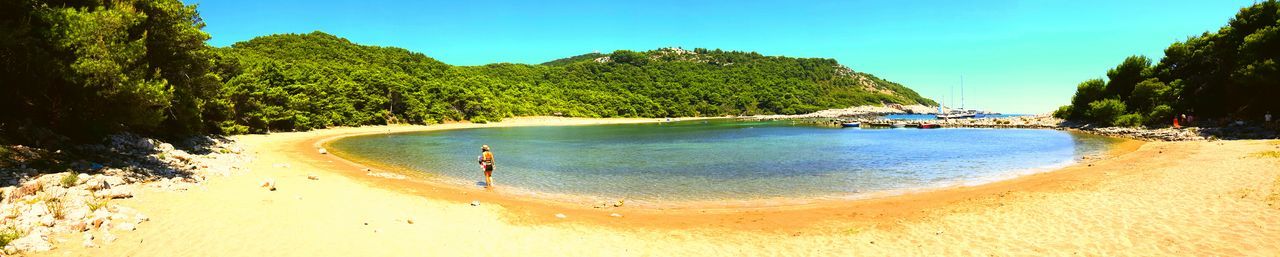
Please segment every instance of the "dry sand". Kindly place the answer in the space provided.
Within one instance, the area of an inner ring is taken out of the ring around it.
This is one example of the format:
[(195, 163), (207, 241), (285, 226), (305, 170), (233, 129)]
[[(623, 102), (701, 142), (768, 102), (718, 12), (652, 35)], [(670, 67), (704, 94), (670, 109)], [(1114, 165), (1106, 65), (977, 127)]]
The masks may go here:
[[(1219, 256), (1279, 256), (1280, 248), (1280, 158), (1261, 156), (1258, 152), (1280, 150), (1280, 141), (1223, 141), (1127, 143), (1109, 157), (1059, 170), (979, 186), (953, 188), (866, 200), (827, 201), (796, 205), (762, 207), (646, 209), (631, 207), (600, 209), (546, 200), (508, 197), (504, 193), (443, 186), (437, 183), (369, 176), (362, 166), (315, 151), (324, 140), (343, 135), (475, 127), (646, 122), (654, 119), (599, 119), (522, 118), (489, 125), (464, 124), (347, 128), (236, 137), (255, 158), (243, 173), (215, 178), (188, 192), (144, 191), (134, 198), (112, 202), (134, 208), (152, 217), (135, 231), (115, 233), (120, 239), (96, 249), (80, 246), (79, 235), (68, 235), (53, 251), (37, 254), (43, 256), (662, 256), (712, 255), (729, 256), (824, 255), (847, 256), (1028, 256), (1054, 255)], [(258, 186), (267, 178), (276, 180), (278, 191), (268, 191)], [(471, 200), (480, 200), (481, 206), (470, 206)]]

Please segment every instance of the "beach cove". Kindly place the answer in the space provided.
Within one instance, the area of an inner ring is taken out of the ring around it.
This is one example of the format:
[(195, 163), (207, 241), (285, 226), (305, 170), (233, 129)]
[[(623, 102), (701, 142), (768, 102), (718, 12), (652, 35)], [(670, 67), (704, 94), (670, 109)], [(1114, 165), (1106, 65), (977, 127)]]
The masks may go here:
[[(1063, 169), (976, 186), (947, 188), (860, 200), (832, 200), (764, 207), (729, 206), (652, 209), (629, 206), (602, 208), (507, 195), (398, 177), (392, 172), (355, 163), (316, 151), (326, 141), (352, 135), (481, 127), (575, 125), (652, 122), (658, 119), (514, 118), (500, 123), (340, 128), (304, 132), (235, 136), (254, 159), (243, 168), (249, 171), (213, 178), (186, 192), (146, 191), (114, 203), (135, 208), (152, 218), (134, 231), (120, 232), (117, 242), (98, 248), (84, 248), (74, 238), (57, 244), (55, 249), (35, 256), (262, 256), (366, 255), (375, 256), (443, 255), (592, 255), (637, 256), (706, 254), (715, 255), (989, 255), (1041, 255), (1071, 249), (1082, 255), (1274, 255), (1280, 252), (1280, 217), (1280, 160), (1256, 154), (1280, 149), (1277, 141), (1126, 142), (1101, 159), (1083, 161)], [(258, 186), (269, 179), (279, 188), (273, 192)]]

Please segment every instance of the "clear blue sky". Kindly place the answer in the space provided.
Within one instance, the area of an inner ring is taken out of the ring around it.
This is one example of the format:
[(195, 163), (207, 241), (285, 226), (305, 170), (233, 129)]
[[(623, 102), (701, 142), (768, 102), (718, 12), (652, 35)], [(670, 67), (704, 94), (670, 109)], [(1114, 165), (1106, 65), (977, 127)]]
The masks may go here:
[(625, 1), (596, 0), (574, 1), (480, 1), (184, 0), (198, 5), (214, 46), (224, 46), (258, 36), (281, 33), (305, 33), (318, 30), (344, 37), (361, 44), (403, 47), (454, 65), (476, 65), (499, 62), (536, 63), (595, 51), (608, 52), (618, 49), (644, 50), (673, 46), (752, 51), (768, 55), (833, 58), (850, 68), (901, 83), (932, 99), (945, 101), (964, 75), (967, 106), (1009, 113), (1044, 113), (1066, 104), (1080, 81), (1101, 76), (1128, 55), (1141, 54), (1157, 59), (1170, 43), (1223, 26), (1239, 9), (1255, 2), (1250, 0), (1094, 1), (819, 1)]

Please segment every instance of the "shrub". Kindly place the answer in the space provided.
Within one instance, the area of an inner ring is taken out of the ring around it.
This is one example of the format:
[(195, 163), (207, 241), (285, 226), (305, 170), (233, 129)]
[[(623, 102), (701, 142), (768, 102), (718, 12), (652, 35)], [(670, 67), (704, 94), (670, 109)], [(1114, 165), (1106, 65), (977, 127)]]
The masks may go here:
[(53, 214), (56, 219), (63, 219), (65, 216), (65, 206), (62, 199), (54, 197), (49, 197), (43, 202), (50, 213)]
[(1089, 108), (1086, 112), (1086, 119), (1104, 126), (1111, 126), (1116, 119), (1118, 117), (1124, 114), (1126, 110), (1126, 107), (1124, 103), (1116, 99), (1106, 99), (1093, 102), (1089, 104)]
[(1057, 118), (1064, 119), (1069, 119), (1071, 115), (1072, 111), (1072, 106), (1070, 105), (1060, 106), (1056, 111), (1054, 111), (1052, 115)]
[(70, 188), (73, 187), (78, 184), (79, 178), (78, 179), (78, 174), (74, 172), (69, 172), (68, 174), (63, 177), (62, 178), (60, 182), (61, 185), (66, 188)]
[(1168, 125), (1171, 121), (1174, 116), (1173, 110), (1170, 106), (1166, 105), (1160, 105), (1154, 108), (1147, 115), (1145, 119), (1145, 124), (1152, 127)]
[(22, 233), (18, 231), (15, 227), (10, 226), (0, 230), (0, 247), (6, 246), (12, 241), (22, 237)]
[(1141, 114), (1133, 113), (1131, 114), (1127, 114), (1116, 117), (1115, 121), (1113, 123), (1114, 126), (1131, 127), (1137, 127), (1143, 125), (1143, 118)]
[(92, 212), (107, 206), (109, 204), (110, 198), (100, 198), (102, 199), (97, 199), (90, 201), (89, 200), (86, 204), (88, 207), (90, 212)]

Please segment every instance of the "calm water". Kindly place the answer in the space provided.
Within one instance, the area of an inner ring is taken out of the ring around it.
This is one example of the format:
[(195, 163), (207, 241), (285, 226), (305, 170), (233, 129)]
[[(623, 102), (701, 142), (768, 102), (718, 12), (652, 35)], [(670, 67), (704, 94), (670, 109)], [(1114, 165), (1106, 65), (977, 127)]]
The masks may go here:
[(1083, 155), (1099, 153), (1116, 141), (1108, 138), (1051, 130), (999, 129), (846, 129), (792, 124), (786, 121), (756, 122), (714, 120), (655, 124), (501, 128), (491, 128), (353, 137), (332, 142), (331, 148), (369, 160), (422, 172), (449, 183), (474, 186), (483, 180), (476, 160), (482, 143), (492, 146), (497, 164), (494, 176), (500, 186), (531, 193), (645, 200), (683, 200), (748, 199), (782, 197), (855, 197), (862, 193), (890, 190), (903, 190), (968, 183), (977, 183), (1064, 166)]

